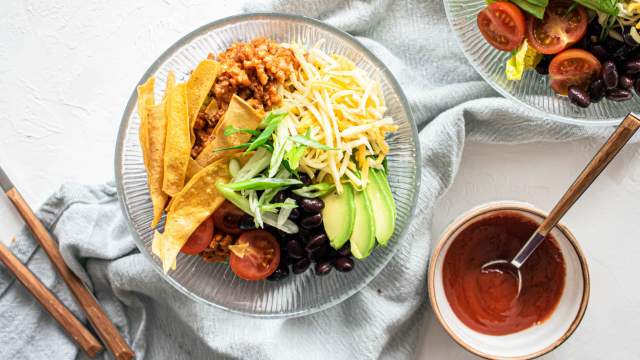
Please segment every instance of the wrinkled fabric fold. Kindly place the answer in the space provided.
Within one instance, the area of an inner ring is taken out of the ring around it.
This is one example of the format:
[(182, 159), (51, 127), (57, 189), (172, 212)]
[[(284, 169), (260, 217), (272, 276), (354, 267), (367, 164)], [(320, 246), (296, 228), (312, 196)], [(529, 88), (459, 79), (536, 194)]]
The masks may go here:
[[(319, 19), (349, 32), (381, 58), (398, 79), (408, 98), (420, 132), (422, 178), (416, 213), (400, 249), (382, 273), (360, 292), (338, 305), (316, 314), (288, 320), (261, 320), (233, 314), (192, 301), (165, 282), (137, 250), (119, 205), (115, 188), (112, 183), (98, 186), (67, 184), (47, 200), (37, 214), (57, 239), (67, 264), (93, 289), (99, 301), (141, 359), (300, 359), (391, 359), (414, 358), (423, 318), (427, 312), (426, 274), (431, 242), (431, 223), (437, 201), (454, 180), (466, 141), (508, 144), (542, 141), (565, 141), (607, 134), (612, 129), (598, 129), (559, 124), (545, 119), (543, 114), (529, 112), (500, 96), (478, 76), (463, 56), (448, 26), (441, 1), (396, 1), (287, 0), (258, 2), (246, 11), (274, 11), (301, 14)], [(0, 267), (0, 359), (71, 359), (84, 357), (56, 324), (4, 267)], [(43, 252), (26, 229), (9, 247), (81, 320), (85, 319)]]

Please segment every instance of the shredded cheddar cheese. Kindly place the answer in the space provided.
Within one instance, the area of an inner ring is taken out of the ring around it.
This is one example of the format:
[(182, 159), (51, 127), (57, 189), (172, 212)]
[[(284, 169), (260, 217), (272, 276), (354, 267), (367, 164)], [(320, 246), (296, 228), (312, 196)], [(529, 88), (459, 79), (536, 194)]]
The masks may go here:
[(307, 51), (295, 44), (284, 44), (291, 49), (300, 65), (299, 70), (292, 75), (290, 90), (280, 90), (283, 97), (283, 107), (289, 114), (289, 118), (294, 128), (289, 130), (293, 134), (305, 134), (307, 130), (310, 138), (331, 148), (327, 150), (308, 147), (300, 161), (300, 169), (319, 182), (328, 177), (335, 185), (338, 192), (342, 192), (342, 182), (347, 181), (361, 189), (367, 186), (370, 167), (380, 169), (389, 151), (389, 147), (385, 139), (386, 134), (398, 130), (391, 117), (384, 117), (386, 108), (380, 84), (368, 76), (366, 72), (345, 57), (335, 54), (328, 55), (319, 49), (320, 43)]

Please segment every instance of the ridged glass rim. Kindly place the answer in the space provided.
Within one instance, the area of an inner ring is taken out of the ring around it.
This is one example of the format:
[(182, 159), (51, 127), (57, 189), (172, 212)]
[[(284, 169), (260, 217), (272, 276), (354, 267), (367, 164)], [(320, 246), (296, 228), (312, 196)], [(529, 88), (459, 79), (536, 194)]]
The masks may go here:
[(137, 86), (143, 84), (146, 79), (157, 71), (161, 65), (186, 43), (204, 34), (212, 28), (221, 27), (235, 22), (266, 18), (282, 20), (293, 20), (300, 21), (327, 31), (336, 36), (363, 53), (387, 77), (405, 112), (411, 129), (411, 133), (415, 146), (415, 193), (410, 206), (409, 219), (406, 225), (398, 234), (398, 242), (404, 241), (407, 232), (415, 215), (419, 190), (421, 185), (421, 156), (418, 132), (411, 108), (405, 94), (396, 78), (383, 62), (357, 39), (351, 35), (335, 27), (315, 19), (301, 15), (288, 14), (273, 12), (257, 12), (234, 15), (213, 21), (199, 27), (177, 40), (158, 57), (145, 72), (133, 90), (122, 116), (117, 136), (114, 164), (115, 176), (120, 207), (125, 216), (128, 227), (140, 252), (162, 278), (185, 295), (198, 302), (234, 313), (250, 317), (263, 318), (292, 318), (315, 313), (337, 305), (360, 291), (370, 283), (388, 264), (399, 249), (399, 245), (393, 248), (389, 257), (383, 261), (382, 265), (364, 277), (361, 284), (338, 296), (332, 301), (324, 303), (314, 307), (289, 313), (254, 313), (237, 310), (209, 301), (191, 292), (171, 277), (164, 273), (161, 267), (152, 259), (151, 255), (147, 250), (134, 225), (124, 195), (124, 191), (122, 162), (124, 141), (132, 112), (136, 105), (137, 99)]
[(483, 79), (487, 83), (501, 95), (519, 105), (523, 105), (528, 109), (543, 115), (548, 118), (555, 121), (576, 125), (595, 127), (600, 127), (617, 125), (622, 121), (623, 117), (617, 118), (612, 118), (593, 120), (587, 120), (564, 116), (541, 110), (526, 102), (519, 99), (508, 91), (495, 82), (481, 69), (480, 65), (474, 57), (470, 55), (463, 43), (461, 36), (454, 26), (449, 0), (443, 0), (446, 15), (449, 26), (455, 36), (456, 42), (467, 60), (471, 64), (474, 69)]

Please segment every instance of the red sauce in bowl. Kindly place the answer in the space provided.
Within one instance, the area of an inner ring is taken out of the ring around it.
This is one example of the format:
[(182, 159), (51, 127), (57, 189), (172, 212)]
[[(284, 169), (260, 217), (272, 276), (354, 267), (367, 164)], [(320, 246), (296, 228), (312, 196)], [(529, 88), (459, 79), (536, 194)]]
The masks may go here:
[(517, 279), (508, 271), (500, 271), (500, 269), (482, 270), (483, 264), (497, 259), (511, 260), (522, 246), (535, 231), (538, 223), (518, 212), (505, 210), (487, 214), (472, 220), (453, 240), (447, 252), (443, 266), (443, 284), (447, 299), (456, 316), (471, 329), (489, 335), (506, 335), (521, 331), (546, 320), (552, 314), (560, 299), (565, 285), (565, 266), (561, 252), (553, 236), (549, 235), (521, 268), (522, 286), (519, 296), (517, 290)]

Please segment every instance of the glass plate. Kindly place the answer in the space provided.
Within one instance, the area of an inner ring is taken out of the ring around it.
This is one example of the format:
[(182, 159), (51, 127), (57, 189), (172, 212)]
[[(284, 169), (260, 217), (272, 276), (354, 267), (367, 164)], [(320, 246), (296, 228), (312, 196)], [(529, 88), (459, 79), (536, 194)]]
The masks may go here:
[(325, 51), (339, 53), (349, 58), (381, 83), (388, 111), (399, 126), (399, 131), (388, 138), (391, 150), (388, 160), (390, 186), (397, 205), (397, 220), (395, 233), (387, 248), (377, 247), (371, 256), (364, 261), (358, 261), (353, 271), (348, 273), (333, 271), (325, 277), (314, 276), (312, 269), (301, 275), (291, 276), (280, 282), (247, 282), (236, 277), (226, 264), (213, 264), (202, 261), (199, 257), (180, 254), (177, 260), (177, 269), (166, 275), (162, 273), (160, 260), (151, 255), (152, 230), (149, 225), (152, 217), (152, 205), (148, 194), (146, 175), (139, 146), (138, 133), (139, 120), (136, 107), (137, 96), (134, 91), (125, 109), (117, 141), (115, 172), (122, 209), (130, 225), (139, 249), (168, 282), (193, 299), (234, 312), (263, 317), (289, 317), (312, 313), (339, 303), (363, 288), (384, 268), (399, 247), (415, 208), (420, 176), (417, 130), (406, 99), (393, 75), (376, 57), (351, 36), (316, 20), (296, 16), (273, 14), (249, 14), (231, 17), (205, 25), (181, 39), (166, 51), (154, 62), (141, 79), (140, 84), (152, 75), (156, 76), (156, 93), (165, 86), (167, 71), (173, 69), (178, 81), (184, 81), (192, 69), (211, 52), (218, 54), (236, 41), (245, 41), (261, 36), (272, 38), (276, 41), (312, 45), (324, 39), (321, 46)]
[(510, 57), (510, 53), (500, 51), (489, 45), (478, 30), (476, 19), (477, 15), (486, 5), (485, 0), (443, 0), (447, 16), (451, 26), (467, 59), (485, 80), (502, 95), (532, 109), (545, 112), (550, 119), (568, 123), (584, 125), (616, 125), (629, 113), (640, 108), (640, 96), (634, 96), (631, 100), (624, 102), (615, 102), (604, 99), (584, 109), (571, 104), (567, 97), (562, 97), (554, 94), (549, 85), (548, 77), (540, 75), (534, 71), (526, 71), (520, 81), (508, 81), (504, 73), (506, 60)]

